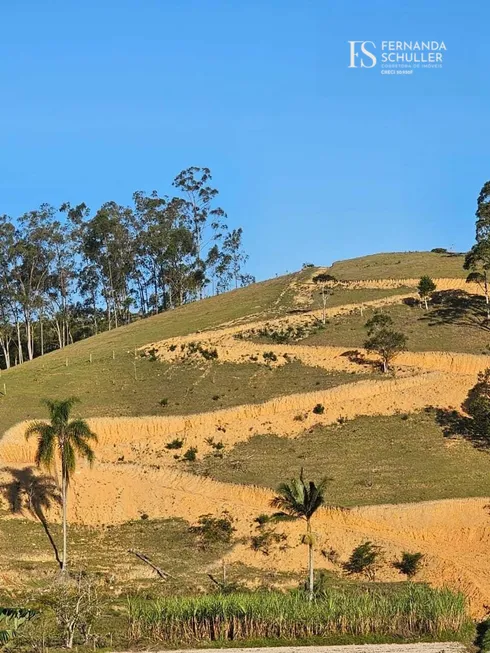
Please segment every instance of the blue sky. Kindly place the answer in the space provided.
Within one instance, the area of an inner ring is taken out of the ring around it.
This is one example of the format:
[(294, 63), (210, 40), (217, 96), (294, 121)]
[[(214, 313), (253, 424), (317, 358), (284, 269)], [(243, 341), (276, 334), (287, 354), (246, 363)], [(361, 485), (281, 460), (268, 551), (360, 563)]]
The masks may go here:
[[(42, 203), (85, 202), (93, 209), (108, 199), (128, 204), (135, 189), (168, 191), (172, 178), (189, 165), (210, 166), (231, 225), (244, 227), (250, 270), (260, 279), (296, 269), (307, 260), (321, 265), (343, 258), (381, 251), (425, 249), (442, 246), (465, 250), (473, 241), (475, 201), (482, 183), (490, 178), (488, 131), (490, 55), (486, 46), (490, 5), (480, 0), (227, 0), (85, 0), (81, 2), (22, 0), (1, 6), (0, 71), (3, 97), (0, 106), (0, 212), (15, 216)], [(443, 40), (447, 46), (442, 70), (420, 70), (409, 76), (381, 76), (380, 69), (349, 69), (349, 40), (400, 40)]]

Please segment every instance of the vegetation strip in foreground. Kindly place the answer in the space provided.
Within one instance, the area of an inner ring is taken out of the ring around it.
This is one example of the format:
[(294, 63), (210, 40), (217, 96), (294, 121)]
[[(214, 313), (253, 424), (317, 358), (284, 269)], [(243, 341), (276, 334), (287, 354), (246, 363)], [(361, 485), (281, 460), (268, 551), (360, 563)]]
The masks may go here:
[(408, 584), (398, 592), (387, 593), (380, 590), (350, 592), (345, 590), (333, 589), (309, 603), (302, 592), (294, 592), (289, 594), (271, 593), (212, 595), (186, 598), (171, 597), (148, 601), (136, 598), (129, 600), (130, 636), (133, 641), (149, 638), (153, 641), (163, 641), (172, 645), (190, 645), (198, 643), (218, 641), (238, 641), (262, 639), (291, 641), (314, 637), (349, 636), (387, 636), (397, 638), (449, 637), (460, 638), (469, 625), (465, 596), (444, 589), (438, 590), (422, 585)]

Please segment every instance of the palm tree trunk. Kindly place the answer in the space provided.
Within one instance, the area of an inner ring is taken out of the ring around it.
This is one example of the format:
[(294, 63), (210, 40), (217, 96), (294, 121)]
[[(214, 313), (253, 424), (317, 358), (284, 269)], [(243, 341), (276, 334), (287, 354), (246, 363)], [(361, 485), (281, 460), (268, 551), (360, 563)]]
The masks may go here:
[(308, 548), (309, 546), (308, 555), (308, 595), (309, 601), (312, 601), (314, 596), (314, 576), (313, 553), (313, 543), (310, 520), (307, 520), (307, 526)]

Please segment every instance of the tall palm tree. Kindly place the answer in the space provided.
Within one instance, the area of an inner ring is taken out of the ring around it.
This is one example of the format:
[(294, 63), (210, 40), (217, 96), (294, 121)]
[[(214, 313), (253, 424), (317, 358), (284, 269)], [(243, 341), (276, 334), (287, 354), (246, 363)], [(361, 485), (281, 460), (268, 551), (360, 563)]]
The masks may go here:
[(293, 479), (289, 482), (280, 484), (277, 490), (277, 495), (271, 500), (271, 506), (281, 510), (275, 516), (280, 518), (285, 517), (295, 519), (304, 519), (306, 522), (307, 531), (303, 540), (308, 546), (308, 584), (309, 600), (313, 600), (314, 584), (313, 549), (314, 539), (311, 527), (311, 519), (315, 513), (325, 502), (324, 493), (327, 479), (323, 479), (317, 486), (313, 481), (304, 481), (303, 468), (301, 470), (299, 479)]
[(70, 478), (76, 468), (76, 454), (87, 459), (91, 465), (95, 456), (89, 442), (97, 442), (97, 435), (93, 433), (85, 420), (78, 418), (70, 420), (73, 405), (80, 400), (75, 397), (62, 400), (44, 400), (43, 403), (48, 407), (50, 422), (40, 421), (35, 421), (27, 429), (25, 435), (27, 440), (33, 435), (38, 437), (38, 442), (35, 460), (38, 467), (44, 466), (50, 470), (56, 459), (56, 450), (57, 448), (61, 469), (61, 491), (63, 534), (63, 553), (61, 569), (65, 572), (67, 564), (67, 492)]

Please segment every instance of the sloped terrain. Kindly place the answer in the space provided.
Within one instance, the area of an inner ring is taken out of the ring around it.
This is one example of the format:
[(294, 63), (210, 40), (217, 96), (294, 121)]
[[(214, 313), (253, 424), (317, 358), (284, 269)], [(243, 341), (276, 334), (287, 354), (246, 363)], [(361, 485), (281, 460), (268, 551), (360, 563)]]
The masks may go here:
[[(410, 426), (427, 407), (437, 415), (459, 408), (480, 371), (486, 368), (490, 359), (483, 353), (487, 335), (480, 321), (481, 288), (464, 282), (460, 256), (415, 253), (384, 255), (335, 264), (327, 271), (346, 283), (335, 289), (326, 309), (325, 326), (318, 291), (311, 279), (320, 269), (310, 269), (185, 307), (88, 340), (3, 374), (8, 393), (0, 401), (0, 459), (3, 463), (4, 519), (10, 520), (8, 488), (32, 467), (35, 443), (25, 443), (24, 434), (27, 421), (43, 415), (39, 397), (79, 394), (83, 414), (100, 437), (93, 470), (81, 463), (73, 480), (69, 510), (70, 520), (81, 527), (100, 529), (126, 524), (129, 520), (182, 519), (192, 523), (205, 513), (219, 514), (225, 508), (235, 517), (238, 540), (227, 557), (233, 563), (290, 574), (301, 570), (305, 563), (304, 547), (300, 544), (301, 524), (284, 525), (288, 545), (265, 556), (249, 546), (256, 516), (270, 511), (271, 481), (242, 473), (244, 462), (250, 467), (270, 453), (253, 447), (258, 438), (277, 438), (283, 443), (294, 442), (295, 463), (276, 467), (292, 473), (313, 455), (324, 464), (311, 465), (329, 476), (329, 447), (336, 447), (336, 476), (352, 474), (359, 458), (377, 460), (382, 469), (388, 446), (396, 446), (403, 457), (403, 439), (410, 436)], [(343, 561), (356, 545), (368, 538), (381, 545), (390, 559), (407, 550), (424, 552), (425, 564), (419, 579), (465, 590), (475, 614), (481, 615), (490, 601), (490, 536), (488, 454), (461, 439), (444, 439), (443, 428), (420, 424), (419, 454), (422, 459), (437, 437), (437, 452), (431, 454), (441, 473), (431, 473), (430, 464), (416, 471), (418, 498), (453, 497), (446, 500), (396, 505), (401, 493), (389, 472), (384, 474), (384, 489), (362, 493), (340, 482), (334, 503), (351, 506), (350, 510), (324, 509), (316, 520), (318, 551), (333, 549)], [(393, 374), (380, 375), (375, 358), (362, 349), (363, 324), (376, 308), (384, 310), (410, 329), (409, 350), (396, 358)], [(368, 421), (393, 418), (397, 432), (390, 445), (390, 429), (377, 428), (342, 449), (343, 462), (339, 462), (340, 439), (326, 435), (312, 454), (307, 445), (321, 431), (350, 425), (365, 435)], [(436, 272), (440, 304), (433, 303), (428, 313), (413, 305), (418, 275)], [(318, 554), (318, 566), (339, 574), (341, 566)], [(411, 482), (410, 466), (398, 466), (396, 483)], [(385, 564), (379, 579), (397, 580), (396, 571)], [(449, 316), (455, 292), (462, 323)], [(459, 466), (463, 470), (450, 493), (445, 489)], [(183, 462), (183, 452), (194, 448), (197, 462)], [(477, 336), (456, 346), (466, 328)], [(440, 344), (424, 334), (439, 327)], [(351, 507), (372, 500), (373, 504), (388, 501), (393, 505)], [(369, 472), (366, 483), (383, 484), (383, 480)], [(47, 510), (48, 521), (59, 520), (57, 508)], [(278, 447), (279, 454), (287, 458), (292, 453)], [(26, 509), (15, 520), (30, 518)], [(181, 444), (173, 449), (166, 446), (177, 439)], [(465, 326), (465, 318), (473, 319), (473, 328)], [(478, 482), (465, 481), (473, 473)], [(416, 462), (416, 447), (409, 451)]]

